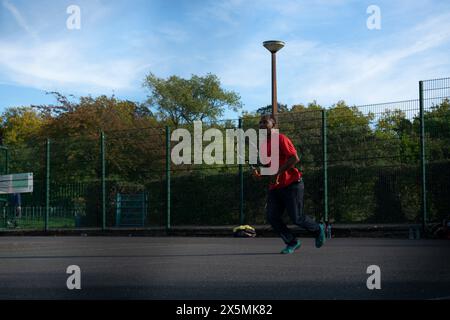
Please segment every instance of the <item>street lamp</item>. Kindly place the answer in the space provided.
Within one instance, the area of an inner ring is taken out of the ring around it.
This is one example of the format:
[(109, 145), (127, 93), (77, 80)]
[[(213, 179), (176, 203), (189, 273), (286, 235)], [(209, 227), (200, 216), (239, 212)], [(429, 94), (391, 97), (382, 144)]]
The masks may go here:
[(277, 113), (277, 105), (278, 107), (277, 99), (277, 95), (276, 74), (276, 52), (283, 48), (285, 43), (283, 41), (272, 40), (263, 42), (263, 46), (268, 50), (271, 52), (272, 60), (272, 115), (275, 117)]

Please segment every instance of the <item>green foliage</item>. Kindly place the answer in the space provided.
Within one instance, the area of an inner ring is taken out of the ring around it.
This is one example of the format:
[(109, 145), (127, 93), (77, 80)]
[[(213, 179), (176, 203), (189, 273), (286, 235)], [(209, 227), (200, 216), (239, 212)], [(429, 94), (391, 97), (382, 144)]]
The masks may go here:
[(3, 145), (22, 146), (32, 141), (36, 141), (40, 129), (45, 125), (46, 121), (44, 117), (30, 107), (14, 107), (10, 108), (7, 108), (3, 113), (0, 118), (1, 130), (1, 134), (3, 138)]
[[(260, 115), (272, 114), (272, 105), (267, 105), (264, 107), (262, 107), (256, 110), (256, 113)], [(286, 104), (282, 104), (278, 103), (277, 105), (277, 109), (278, 113), (282, 113), (290, 111), (289, 110), (288, 106)]]
[[(135, 192), (148, 191), (150, 203), (147, 222), (162, 226), (165, 222), (165, 125), (193, 130), (193, 120), (204, 120), (203, 129), (216, 128), (225, 135), (225, 129), (237, 127), (236, 121), (219, 121), (227, 107), (237, 111), (241, 106), (238, 94), (223, 89), (218, 78), (210, 74), (204, 77), (194, 76), (187, 80), (176, 76), (162, 79), (150, 74), (143, 84), (150, 92), (149, 100), (144, 104), (106, 96), (66, 97), (53, 91), (58, 104), (6, 109), (0, 117), (2, 140), (9, 148), (10, 172), (35, 172), (35, 192), (23, 196), (24, 205), (42, 206), (44, 202), (45, 142), (48, 137), (51, 141), (51, 204), (57, 208), (83, 209), (86, 214), (82, 224), (89, 226), (100, 226), (100, 132), (105, 131), (106, 140), (107, 188), (107, 213), (108, 225), (114, 225), (114, 195), (118, 192)], [(420, 221), (420, 117), (409, 117), (399, 109), (390, 109), (376, 115), (340, 101), (326, 109), (328, 149), (329, 202), (331, 218), (337, 222), (389, 222)], [(238, 224), (239, 192), (238, 167), (223, 165), (182, 165), (172, 167), (172, 211), (174, 224)], [(305, 184), (305, 211), (319, 219), (323, 216), (323, 178), (322, 115), (324, 107), (314, 101), (306, 105), (279, 105), (279, 129), (293, 141), (300, 155)], [(447, 194), (450, 178), (450, 101), (446, 100), (424, 112), (425, 128), (429, 209), (430, 219), (440, 219), (449, 214), (450, 206)], [(252, 180), (246, 170), (244, 182), (245, 198), (245, 213), (249, 223), (265, 223), (265, 183)], [(252, 113), (243, 113), (242, 118), (244, 130), (251, 128), (257, 129), (261, 113), (266, 113), (272, 106), (265, 106)], [(78, 183), (82, 187), (73, 188)]]
[[(440, 105), (435, 105), (428, 111), (424, 113), (426, 135), (427, 139), (426, 146), (427, 159), (432, 161), (450, 158), (450, 100), (446, 99)], [(419, 123), (416, 119), (417, 125)]]
[(194, 75), (189, 79), (184, 79), (177, 76), (172, 76), (166, 79), (159, 78), (153, 74), (149, 74), (144, 81), (144, 85), (150, 92), (148, 103), (150, 107), (154, 107), (158, 112), (158, 118), (176, 127), (186, 123), (191, 124), (194, 120), (207, 121), (214, 121), (221, 117), (226, 107), (236, 111), (242, 106), (239, 95), (232, 91), (227, 91), (222, 88), (218, 77), (212, 74), (208, 74), (204, 77)]

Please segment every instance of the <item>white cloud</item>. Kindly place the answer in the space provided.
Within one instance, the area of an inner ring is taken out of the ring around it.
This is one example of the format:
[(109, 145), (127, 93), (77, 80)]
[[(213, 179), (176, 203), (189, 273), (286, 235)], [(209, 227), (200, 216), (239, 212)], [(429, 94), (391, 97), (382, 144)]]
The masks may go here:
[[(296, 77), (299, 83), (305, 83), (305, 90), (296, 91), (293, 86), (289, 91), (293, 98), (301, 98), (296, 92), (303, 92), (305, 96), (329, 102), (345, 99), (358, 103), (372, 103), (395, 99), (416, 98), (416, 92), (417, 82), (428, 75), (434, 77), (440, 75), (431, 73), (438, 71), (437, 67), (442, 65), (444, 59), (449, 62), (449, 57), (445, 58), (439, 48), (450, 44), (450, 15), (445, 14), (420, 23), (412, 30), (405, 31), (388, 37), (379, 42), (373, 43), (366, 48), (348, 48), (344, 47), (331, 49), (324, 46), (315, 52), (315, 57), (307, 57), (313, 64), (315, 70), (308, 73), (308, 81), (302, 81), (300, 77)], [(439, 72), (446, 72), (450, 71), (448, 66)], [(292, 67), (301, 67), (301, 65), (295, 65)]]
[(166, 40), (167, 40), (178, 43), (185, 43), (189, 38), (189, 36), (186, 30), (175, 24), (167, 24), (163, 26), (161, 26), (158, 30), (159, 34)]
[[(308, 102), (315, 100), (325, 105), (329, 105), (342, 99), (351, 104), (366, 104), (417, 98), (418, 81), (423, 79), (447, 76), (450, 71), (450, 58), (447, 54), (450, 44), (450, 14), (443, 14), (419, 23), (412, 29), (370, 39), (359, 39), (352, 44), (346, 43), (342, 45), (296, 40), (286, 41), (286, 46), (277, 55), (278, 100), (289, 105)], [(270, 102), (270, 57), (260, 45), (259, 40), (249, 41), (255, 44), (236, 51), (225, 64), (219, 74), (227, 85), (244, 89), (243, 99), (247, 96), (263, 96), (262, 101)]]
[(227, 0), (223, 1), (213, 1), (199, 14), (199, 18), (207, 17), (208, 19), (212, 19), (221, 22), (234, 26), (238, 25), (239, 23), (238, 19), (236, 19), (236, 14), (239, 13), (239, 9), (245, 2), (242, 0)]
[(11, 3), (7, 0), (2, 0), (2, 5), (12, 14), (16, 21), (19, 26), (29, 35), (35, 40), (39, 40), (39, 38), (36, 32), (31, 28), (26, 20), (18, 9)]
[[(329, 31), (337, 33), (334, 40), (321, 40), (321, 30), (313, 41), (306, 41), (297, 22), (305, 17), (314, 24), (307, 27), (313, 30), (318, 23), (323, 28), (323, 21), (330, 17), (339, 16), (351, 0), (342, 0), (307, 2), (288, 0), (280, 2), (266, 0), (251, 3), (239, 0), (221, 2), (209, 2), (198, 10), (187, 14), (189, 27), (186, 21), (159, 21), (150, 29), (134, 28), (115, 34), (111, 39), (104, 29), (90, 34), (84, 29), (86, 33), (70, 34), (41, 33), (54, 38), (44, 43), (40, 41), (28, 42), (26, 37), (17, 38), (16, 42), (0, 42), (0, 80), (41, 89), (66, 89), (70, 92), (104, 93), (113, 90), (125, 90), (142, 91), (141, 84), (145, 73), (151, 71), (162, 78), (173, 74), (187, 77), (193, 74), (216, 73), (224, 86), (241, 94), (243, 101), (251, 111), (270, 102), (270, 55), (262, 46), (263, 41), (273, 37), (286, 40), (286, 46), (277, 55), (279, 101), (290, 105), (315, 100), (326, 105), (345, 99), (349, 104), (362, 104), (416, 98), (417, 81), (428, 78), (447, 76), (450, 71), (450, 57), (447, 53), (450, 45), (450, 15), (443, 13), (421, 22), (413, 28), (393, 33), (384, 29), (377, 34), (367, 30), (367, 38), (361, 38), (361, 32), (354, 32), (359, 37), (352, 40), (339, 37), (340, 27)], [(109, 9), (91, 21), (100, 26), (102, 22), (114, 21), (114, 10)], [(18, 24), (27, 32), (33, 32), (21, 14), (10, 7)], [(270, 18), (267, 14), (271, 9), (278, 17), (274, 24), (260, 23)], [(83, 14), (87, 19), (91, 10), (83, 9)], [(9, 0), (1, 0), (4, 6)], [(198, 35), (199, 30), (208, 33)], [(91, 25), (84, 20), (84, 26)]]
[(5, 43), (0, 43), (0, 68), (7, 76), (8, 80), (21, 85), (47, 90), (52, 89), (58, 90), (65, 89), (96, 93), (106, 90), (129, 89), (133, 87), (140, 67), (143, 63), (135, 59), (119, 58), (107, 58), (100, 60), (89, 56), (90, 47), (81, 47), (76, 43), (66, 40), (32, 45)]
[(223, 57), (215, 62), (213, 67), (224, 85), (245, 88), (258, 87), (264, 84), (266, 78), (269, 70), (269, 66), (266, 62), (269, 58), (268, 54), (261, 49), (262, 47), (255, 43), (253, 43), (239, 50), (235, 51), (228, 56)]
[[(263, 40), (250, 41), (247, 45), (226, 55), (212, 64), (224, 85), (243, 88), (258, 88), (269, 85), (270, 89), (271, 74), (271, 58), (270, 54), (262, 45)], [(278, 62), (281, 58), (283, 64), (290, 61), (298, 61), (304, 52), (310, 52), (316, 45), (316, 43), (305, 41), (291, 41), (283, 50), (283, 57), (278, 57)]]
[[(79, 92), (91, 94), (110, 92), (112, 90), (129, 89), (136, 89), (137, 78), (143, 73), (143, 65), (148, 64), (149, 61), (133, 56), (121, 57), (117, 55), (113, 56), (105, 50), (100, 50), (95, 38), (81, 34), (62, 34), (55, 40), (49, 40), (45, 41), (39, 38), (17, 7), (12, 4), (7, 0), (2, 0), (2, 4), (14, 17), (18, 25), (25, 31), (28, 36), (32, 36), (35, 41), (27, 41), (27, 37), (18, 35), (15, 41), (0, 41), (0, 78), (2, 82), (45, 90), (66, 90), (70, 92)], [(83, 16), (88, 23), (104, 19), (111, 13), (110, 9), (101, 7), (99, 3), (91, 2), (89, 7), (83, 6), (86, 12), (90, 13)], [(61, 16), (65, 16), (66, 12), (61, 10)], [(42, 21), (37, 19), (42, 25)]]

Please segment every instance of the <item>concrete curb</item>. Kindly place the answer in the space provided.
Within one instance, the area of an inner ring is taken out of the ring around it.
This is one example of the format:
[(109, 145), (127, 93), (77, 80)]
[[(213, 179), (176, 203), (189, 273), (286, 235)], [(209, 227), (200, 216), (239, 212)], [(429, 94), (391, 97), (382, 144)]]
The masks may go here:
[[(48, 231), (40, 230), (20, 230), (16, 229), (10, 230), (0, 230), (0, 236), (156, 236), (160, 237), (165, 236), (184, 236), (207, 237), (233, 237), (232, 229), (236, 226), (175, 226), (168, 230), (163, 227), (143, 228), (108, 228), (104, 230), (97, 228), (61, 229), (52, 229)], [(421, 225), (417, 224), (378, 224), (376, 225), (338, 224), (332, 226), (332, 237), (358, 237), (381, 238), (420, 238), (420, 233)], [(254, 225), (258, 237), (277, 237), (277, 234), (267, 225)], [(312, 237), (309, 233), (295, 226), (289, 226), (294, 233), (300, 237)]]

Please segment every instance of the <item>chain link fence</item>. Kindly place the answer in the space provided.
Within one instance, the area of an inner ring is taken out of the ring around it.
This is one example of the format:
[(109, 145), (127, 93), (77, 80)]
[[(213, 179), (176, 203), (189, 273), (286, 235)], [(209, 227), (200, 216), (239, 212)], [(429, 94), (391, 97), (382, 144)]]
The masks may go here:
[[(2, 148), (0, 152), (0, 169), (2, 174), (32, 172), (34, 176), (34, 191), (22, 194), (20, 211), (11, 199), (13, 195), (0, 194), (1, 229), (16, 228), (24, 229), (127, 228), (171, 227), (185, 225), (213, 225), (266, 224), (265, 209), (267, 182), (253, 179), (249, 165), (237, 163), (236, 148), (237, 140), (233, 141), (234, 163), (207, 164), (208, 157), (215, 156), (207, 146), (214, 141), (221, 145), (225, 155), (227, 134), (232, 130), (258, 129), (259, 116), (244, 115), (241, 119), (202, 123), (203, 133), (210, 128), (223, 137), (222, 141), (216, 141), (209, 137), (203, 137), (203, 141), (184, 141), (193, 147), (187, 155), (180, 150), (181, 137), (172, 137), (175, 129), (183, 129), (186, 136), (194, 137), (194, 124), (175, 128), (159, 126), (129, 130), (105, 131), (94, 135), (31, 141), (20, 147)], [(302, 173), (305, 184), (305, 212), (320, 220), (336, 223), (396, 223), (440, 221), (450, 215), (450, 202), (447, 196), (450, 182), (450, 78), (420, 81), (419, 99), (361, 106), (350, 106), (340, 103), (324, 109), (315, 105), (278, 114), (280, 132), (291, 138), (302, 160), (297, 166)], [(174, 164), (171, 153), (187, 157), (188, 163)], [(249, 143), (248, 138), (245, 142), (248, 157)], [(201, 164), (194, 163), (201, 158)]]

